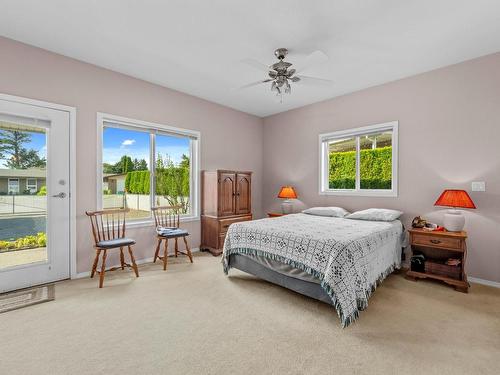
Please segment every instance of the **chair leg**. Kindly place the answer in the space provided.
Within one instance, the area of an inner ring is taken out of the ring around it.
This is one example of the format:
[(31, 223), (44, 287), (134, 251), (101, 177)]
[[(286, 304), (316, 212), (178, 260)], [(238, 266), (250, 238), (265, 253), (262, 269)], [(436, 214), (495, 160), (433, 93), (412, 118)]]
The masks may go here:
[(179, 256), (178, 255), (178, 239), (176, 236), (175, 241), (175, 257)]
[(165, 238), (164, 249), (163, 264), (163, 268), (165, 271), (167, 267), (168, 249), (168, 240), (169, 239)]
[(96, 272), (99, 258), (101, 251), (100, 249), (96, 249), (96, 255), (93, 264), (91, 272), (91, 276), (89, 277), (93, 278)]
[(103, 251), (101, 268), (99, 284), (99, 288), (102, 288), (103, 286), (105, 274), (105, 266), (107, 254), (107, 250), (105, 248)]
[(189, 258), (191, 263), (193, 263), (193, 259), (191, 251), (188, 244), (186, 236), (183, 237), (184, 244), (185, 242), (186, 252)]
[(124, 270), (125, 266), (124, 255), (123, 251), (123, 247), (120, 247), (120, 257), (121, 269)]
[(131, 261), (133, 270), (134, 270), (136, 277), (140, 277), (139, 276), (138, 268), (132, 251), (132, 249), (130, 245), (128, 246), (128, 250), (130, 257)]
[(161, 239), (158, 239), (158, 241), (155, 252), (154, 257), (153, 263), (155, 263), (158, 257), (160, 248), (161, 246)]

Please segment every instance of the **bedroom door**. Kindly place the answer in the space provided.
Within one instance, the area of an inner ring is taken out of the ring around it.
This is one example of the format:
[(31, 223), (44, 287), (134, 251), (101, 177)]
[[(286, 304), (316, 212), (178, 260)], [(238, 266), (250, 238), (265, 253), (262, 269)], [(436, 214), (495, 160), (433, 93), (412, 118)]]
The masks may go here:
[(0, 96), (0, 293), (69, 278), (70, 270), (70, 112), (41, 106), (36, 104), (28, 104), (29, 100), (23, 101)]

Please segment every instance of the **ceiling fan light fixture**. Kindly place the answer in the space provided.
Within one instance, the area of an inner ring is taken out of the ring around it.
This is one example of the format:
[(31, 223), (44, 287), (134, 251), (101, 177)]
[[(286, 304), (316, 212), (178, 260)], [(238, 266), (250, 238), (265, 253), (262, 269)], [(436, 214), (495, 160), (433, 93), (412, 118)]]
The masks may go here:
[(285, 93), (287, 94), (291, 94), (291, 87), (287, 79), (285, 86)]
[(315, 51), (307, 56), (305, 67), (295, 69), (291, 68), (292, 63), (284, 60), (288, 53), (287, 48), (280, 48), (275, 51), (275, 55), (278, 61), (271, 65), (266, 65), (251, 59), (242, 60), (250, 65), (267, 72), (269, 78), (240, 87), (243, 88), (251, 87), (259, 84), (271, 82), (271, 92), (274, 92), (280, 98), (280, 102), (283, 103), (283, 94), (291, 94), (291, 88), (292, 84), (301, 81), (301, 83), (308, 84), (324, 85), (330, 83), (331, 81), (324, 79), (314, 77), (310, 77), (301, 75), (298, 76), (294, 75), (309, 67), (320, 60), (324, 60), (328, 58), (322, 51)]

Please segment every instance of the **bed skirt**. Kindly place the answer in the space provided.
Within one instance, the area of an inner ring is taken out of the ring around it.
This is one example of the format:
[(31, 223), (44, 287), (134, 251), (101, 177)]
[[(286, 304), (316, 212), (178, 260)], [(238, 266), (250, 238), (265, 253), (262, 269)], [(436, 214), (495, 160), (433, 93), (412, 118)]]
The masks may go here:
[(258, 277), (269, 282), (276, 284), (301, 294), (315, 299), (333, 306), (332, 300), (319, 283), (315, 283), (302, 280), (285, 275), (267, 268), (248, 257), (240, 254), (231, 254), (229, 258), (229, 264), (231, 268), (235, 268)]

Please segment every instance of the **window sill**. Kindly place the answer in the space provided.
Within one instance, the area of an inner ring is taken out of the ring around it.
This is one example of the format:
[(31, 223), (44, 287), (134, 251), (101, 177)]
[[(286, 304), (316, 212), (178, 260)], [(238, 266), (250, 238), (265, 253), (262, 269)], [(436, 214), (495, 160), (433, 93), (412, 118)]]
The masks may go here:
[(318, 192), (320, 195), (343, 196), (371, 197), (398, 197), (398, 192), (392, 190), (388, 191), (378, 190), (368, 190), (364, 191), (360, 190), (327, 190)]
[[(126, 223), (126, 227), (127, 229), (132, 228), (137, 228), (150, 227), (154, 228), (154, 221), (151, 217), (151, 219), (141, 220), (127, 220)], [(181, 223), (191, 222), (195, 222), (200, 220), (200, 216), (192, 216), (188, 217), (181, 217), (180, 220)]]

